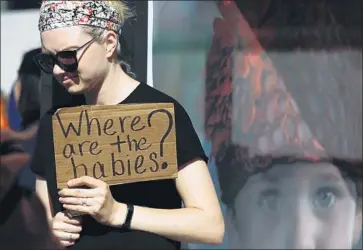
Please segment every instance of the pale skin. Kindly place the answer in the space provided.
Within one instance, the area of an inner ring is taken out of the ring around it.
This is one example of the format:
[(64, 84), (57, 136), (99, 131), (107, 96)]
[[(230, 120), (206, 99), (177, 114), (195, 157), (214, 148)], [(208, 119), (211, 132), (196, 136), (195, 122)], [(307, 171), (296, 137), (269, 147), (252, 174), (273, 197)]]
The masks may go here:
[(250, 177), (246, 184), (237, 195), (234, 205), (234, 212), (229, 212), (226, 221), (230, 247), (234, 249), (350, 249), (359, 242), (362, 233), (362, 212), (360, 198), (354, 196), (355, 190), (354, 184), (349, 178), (345, 180), (336, 166), (324, 163), (310, 164), (277, 165), (265, 172)]
[[(175, 184), (184, 204), (184, 208), (178, 209), (157, 209), (135, 206), (131, 229), (149, 232), (163, 236), (173, 240), (192, 243), (221, 244), (224, 234), (224, 221), (213, 183), (206, 163), (200, 159), (195, 159), (180, 168)], [(124, 100), (140, 83), (127, 75), (115, 61), (115, 53), (118, 37), (113, 31), (106, 31), (103, 41), (99, 43), (93, 43), (80, 52), (80, 58), (78, 72), (72, 75), (55, 66), (53, 73), (60, 83), (72, 94), (84, 93), (88, 104), (116, 104)], [(120, 227), (124, 222), (126, 215), (126, 205), (117, 201), (113, 198), (108, 185), (103, 181), (86, 176), (72, 180), (67, 183), (68, 187), (59, 192), (60, 198), (59, 200), (65, 209), (92, 215), (99, 223), (113, 227)], [(55, 234), (63, 246), (71, 246), (76, 242), (82, 229), (81, 218), (71, 218), (63, 213), (53, 214), (51, 207), (46, 180), (37, 176), (36, 190), (47, 211), (49, 220)], [(41, 37), (44, 51), (51, 53), (80, 46), (92, 38), (77, 27), (68, 27), (42, 32)], [(64, 81), (64, 76), (70, 77), (72, 79)], [(84, 185), (90, 189), (77, 188)]]

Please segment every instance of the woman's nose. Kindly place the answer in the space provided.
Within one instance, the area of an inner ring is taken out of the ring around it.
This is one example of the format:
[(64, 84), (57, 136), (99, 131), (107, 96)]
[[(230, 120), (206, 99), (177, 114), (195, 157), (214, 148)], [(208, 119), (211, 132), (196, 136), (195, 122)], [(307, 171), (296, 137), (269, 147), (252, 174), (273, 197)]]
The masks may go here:
[(58, 76), (62, 74), (64, 74), (64, 70), (60, 68), (56, 63), (53, 68), (53, 72), (54, 76)]

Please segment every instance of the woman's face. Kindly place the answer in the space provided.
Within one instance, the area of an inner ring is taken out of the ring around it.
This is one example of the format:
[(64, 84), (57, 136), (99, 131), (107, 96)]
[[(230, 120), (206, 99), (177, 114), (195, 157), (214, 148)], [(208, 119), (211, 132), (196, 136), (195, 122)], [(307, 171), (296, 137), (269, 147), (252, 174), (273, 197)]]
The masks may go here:
[(356, 207), (356, 200), (349, 190), (349, 185), (354, 191), (354, 185), (343, 179), (339, 171), (334, 165), (320, 163), (318, 164), (308, 164), (277, 166), (265, 173), (256, 175), (251, 178), (237, 196), (235, 203), (235, 214), (229, 213), (227, 222), (229, 241), (233, 248), (288, 249), (350, 249), (359, 239), (362, 221), (360, 208)]
[[(56, 79), (72, 94), (77, 94), (84, 93), (94, 88), (98, 88), (97, 84), (103, 82), (109, 70), (110, 65), (107, 50), (105, 45), (96, 42), (92, 42), (80, 50), (77, 55), (79, 65), (77, 72), (66, 72), (56, 65), (54, 66), (53, 73)], [(59, 28), (43, 32), (41, 38), (44, 52), (54, 54), (61, 51), (76, 50), (93, 38), (82, 30), (78, 25), (73, 27)]]

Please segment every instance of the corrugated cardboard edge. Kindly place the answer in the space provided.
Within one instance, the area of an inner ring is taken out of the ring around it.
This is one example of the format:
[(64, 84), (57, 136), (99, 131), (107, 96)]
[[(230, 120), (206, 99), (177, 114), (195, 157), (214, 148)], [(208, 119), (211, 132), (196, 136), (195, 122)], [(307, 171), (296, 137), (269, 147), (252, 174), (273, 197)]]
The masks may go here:
[[(178, 173), (175, 173), (174, 175), (167, 177), (158, 177), (156, 176), (152, 178), (155, 178), (151, 180), (149, 179), (144, 180), (142, 179), (138, 179), (137, 181), (133, 180), (125, 181), (115, 184), (109, 184), (107, 185), (112, 186), (126, 184), (134, 183), (146, 181), (152, 181), (169, 180), (174, 180), (178, 177)], [(65, 183), (59, 183), (59, 186), (57, 182), (57, 189), (67, 188), (67, 184)]]
[(140, 109), (159, 109), (163, 108), (167, 109), (170, 108), (174, 109), (174, 113), (175, 115), (174, 103), (139, 103), (141, 104), (135, 103), (136, 104), (129, 103), (131, 104), (126, 104), (106, 105), (84, 105), (73, 107), (66, 107), (57, 109), (55, 113), (53, 114), (52, 119), (56, 119), (55, 115), (59, 113), (60, 114), (65, 110), (68, 112), (79, 112), (83, 110), (84, 108), (88, 108), (91, 111), (95, 111), (102, 110), (106, 108), (110, 110), (117, 109), (121, 107), (122, 108), (126, 111), (133, 110), (137, 108), (138, 107), (140, 107)]

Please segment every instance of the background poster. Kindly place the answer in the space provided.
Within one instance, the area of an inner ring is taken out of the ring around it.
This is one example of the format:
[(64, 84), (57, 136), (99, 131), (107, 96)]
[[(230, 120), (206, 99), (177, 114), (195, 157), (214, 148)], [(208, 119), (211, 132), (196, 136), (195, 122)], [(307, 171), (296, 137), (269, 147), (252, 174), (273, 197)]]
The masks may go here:
[(241, 1), (237, 4), (233, 1), (154, 1), (153, 44), (153, 86), (178, 99), (187, 110), (207, 152), (211, 157), (209, 167), (223, 206), (226, 224), (226, 237), (224, 243), (218, 247), (190, 244), (188, 248), (300, 249), (361, 248), (362, 220), (361, 196), (362, 152), (362, 81), (361, 31), (362, 26), (361, 1)]

